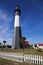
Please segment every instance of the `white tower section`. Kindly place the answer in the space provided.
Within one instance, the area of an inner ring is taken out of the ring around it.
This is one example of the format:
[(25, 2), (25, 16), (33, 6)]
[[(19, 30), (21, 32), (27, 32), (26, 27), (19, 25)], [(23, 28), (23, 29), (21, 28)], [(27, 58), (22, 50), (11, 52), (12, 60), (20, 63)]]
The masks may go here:
[(20, 16), (19, 15), (15, 15), (15, 23), (14, 27), (19, 27), (20, 25)]

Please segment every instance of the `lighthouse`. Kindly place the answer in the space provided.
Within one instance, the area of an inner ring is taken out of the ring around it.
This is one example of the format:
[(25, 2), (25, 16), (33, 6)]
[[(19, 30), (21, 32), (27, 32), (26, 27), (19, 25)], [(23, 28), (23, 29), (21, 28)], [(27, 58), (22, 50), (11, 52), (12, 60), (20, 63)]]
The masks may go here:
[(20, 20), (20, 16), (21, 10), (20, 12), (20, 7), (17, 6), (14, 12), (15, 12), (15, 16), (14, 23), (14, 32), (13, 37), (12, 48), (19, 49), (19, 48), (23, 48), (23, 43), (22, 45), (21, 38), (22, 36), (21, 31)]

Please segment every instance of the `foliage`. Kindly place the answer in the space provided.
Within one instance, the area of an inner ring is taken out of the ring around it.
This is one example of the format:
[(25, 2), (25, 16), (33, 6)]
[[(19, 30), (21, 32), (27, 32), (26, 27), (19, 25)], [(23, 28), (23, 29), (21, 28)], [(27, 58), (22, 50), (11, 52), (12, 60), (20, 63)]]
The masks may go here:
[(41, 52), (41, 48), (39, 48), (38, 51)]
[(24, 50), (24, 46), (23, 42), (24, 43), (26, 39), (27, 38), (23, 37), (21, 39), (22, 44), (23, 44), (23, 52)]
[(1, 45), (1, 41), (0, 43)]
[(33, 43), (31, 46), (30, 44), (30, 48), (35, 49), (33, 47)]
[(11, 45), (7, 45), (7, 48), (11, 48)]
[(4, 47), (7, 41), (5, 40), (3, 40), (4, 45)]
[(22, 43), (25, 42), (26, 38), (24, 37), (21, 38)]

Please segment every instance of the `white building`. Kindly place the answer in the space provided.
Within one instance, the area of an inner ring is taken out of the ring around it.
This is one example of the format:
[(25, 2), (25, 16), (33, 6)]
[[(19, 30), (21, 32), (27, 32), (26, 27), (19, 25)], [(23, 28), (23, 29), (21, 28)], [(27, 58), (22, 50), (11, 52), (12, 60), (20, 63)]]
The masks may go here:
[(33, 48), (35, 49), (39, 49), (39, 48), (43, 49), (43, 43), (39, 43), (41, 44), (33, 44)]
[(43, 49), (43, 44), (36, 44), (36, 47), (39, 48)]

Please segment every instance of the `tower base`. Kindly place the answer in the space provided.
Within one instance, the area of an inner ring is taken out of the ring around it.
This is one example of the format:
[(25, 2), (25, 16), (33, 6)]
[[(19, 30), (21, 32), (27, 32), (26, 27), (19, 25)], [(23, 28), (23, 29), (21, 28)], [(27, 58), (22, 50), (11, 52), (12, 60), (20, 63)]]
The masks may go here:
[(13, 50), (15, 48), (16, 49), (23, 48), (23, 45), (21, 41), (21, 36), (22, 38), (21, 33), (21, 27), (15, 27), (14, 30), (14, 34), (12, 46)]

